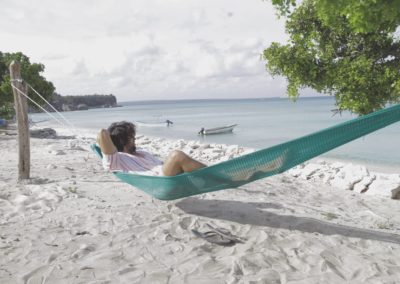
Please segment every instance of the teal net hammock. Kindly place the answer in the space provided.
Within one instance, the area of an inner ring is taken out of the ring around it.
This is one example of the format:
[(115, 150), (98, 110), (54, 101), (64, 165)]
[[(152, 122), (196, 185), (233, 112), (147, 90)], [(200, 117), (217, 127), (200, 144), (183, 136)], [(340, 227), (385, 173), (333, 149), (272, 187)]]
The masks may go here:
[[(171, 177), (155, 176), (144, 176), (131, 173), (113, 172), (118, 178), (160, 200), (172, 200), (194, 195), (230, 188), (235, 188), (247, 183), (266, 177), (281, 173), (293, 167), (319, 155), (400, 120), (400, 105), (396, 105), (337, 125), (281, 144), (213, 165), (201, 169)], [(101, 158), (101, 152), (99, 147), (93, 143), (92, 148)]]

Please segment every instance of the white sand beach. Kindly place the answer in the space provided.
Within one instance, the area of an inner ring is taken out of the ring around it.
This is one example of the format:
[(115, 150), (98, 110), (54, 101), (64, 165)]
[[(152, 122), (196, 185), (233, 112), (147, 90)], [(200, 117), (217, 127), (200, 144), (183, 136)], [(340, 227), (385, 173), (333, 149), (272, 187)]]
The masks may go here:
[[(159, 201), (120, 181), (113, 175), (103, 170), (100, 161), (89, 147), (95, 140), (93, 134), (75, 139), (64, 137), (53, 139), (31, 138), (31, 180), (17, 183), (18, 167), (17, 138), (11, 133), (0, 132), (0, 283), (398, 283), (400, 276), (400, 199), (400, 175), (395, 173), (380, 173), (369, 171), (365, 166), (316, 160), (279, 175), (257, 181), (238, 188), (215, 192), (172, 201)], [(171, 149), (180, 149), (209, 164), (239, 156), (251, 151), (237, 146), (211, 144), (207, 145), (192, 141), (158, 139), (140, 136), (137, 141), (139, 146), (164, 158)], [(192, 230), (208, 231), (207, 224), (224, 229), (245, 240), (230, 247), (213, 244), (193, 234)]]

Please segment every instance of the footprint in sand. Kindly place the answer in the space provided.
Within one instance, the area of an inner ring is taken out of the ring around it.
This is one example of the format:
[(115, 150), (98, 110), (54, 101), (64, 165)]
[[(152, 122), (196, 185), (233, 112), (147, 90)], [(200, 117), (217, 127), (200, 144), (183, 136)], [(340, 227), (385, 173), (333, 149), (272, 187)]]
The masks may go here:
[(71, 257), (76, 259), (81, 258), (96, 250), (96, 249), (95, 245), (91, 244), (82, 244), (79, 249), (72, 253)]

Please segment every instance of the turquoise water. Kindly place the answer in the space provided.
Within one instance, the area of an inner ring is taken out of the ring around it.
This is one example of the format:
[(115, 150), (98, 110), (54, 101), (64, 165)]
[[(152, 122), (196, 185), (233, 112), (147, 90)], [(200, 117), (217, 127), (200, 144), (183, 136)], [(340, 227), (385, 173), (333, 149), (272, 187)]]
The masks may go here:
[[(77, 127), (96, 130), (102, 128), (106, 128), (111, 122), (123, 120), (152, 122), (170, 120), (174, 122), (173, 126), (151, 127), (138, 127), (138, 133), (150, 136), (178, 139), (193, 140), (199, 140), (205, 143), (217, 143), (232, 144), (259, 149), (267, 147), (293, 139), (356, 117), (348, 113), (333, 116), (332, 111), (335, 107), (333, 98), (301, 98), (296, 103), (284, 98), (229, 100), (197, 100), (133, 102), (121, 103), (124, 107), (104, 109), (93, 109), (86, 111), (64, 112), (63, 115)], [(333, 150), (323, 156), (329, 158), (400, 168), (400, 122)], [(197, 135), (201, 127), (210, 128), (232, 124), (238, 124), (233, 133), (202, 137)], [(31, 116), (34, 121), (46, 118), (46, 114), (35, 114)]]

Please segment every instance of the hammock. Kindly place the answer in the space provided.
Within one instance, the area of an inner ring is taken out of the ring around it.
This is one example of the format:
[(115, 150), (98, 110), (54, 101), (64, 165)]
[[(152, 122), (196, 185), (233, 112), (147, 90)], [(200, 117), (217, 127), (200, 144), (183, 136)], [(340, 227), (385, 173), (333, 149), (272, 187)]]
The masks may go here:
[[(160, 176), (144, 176), (131, 173), (113, 172), (119, 179), (143, 191), (157, 199), (164, 200), (172, 200), (194, 195), (230, 188), (235, 188), (247, 183), (266, 177), (281, 173), (293, 167), (319, 155), (400, 120), (400, 105), (396, 105), (351, 120), (297, 139), (226, 161), (190, 172), (168, 177)], [(101, 158), (102, 154), (99, 147), (93, 143), (92, 148)]]

